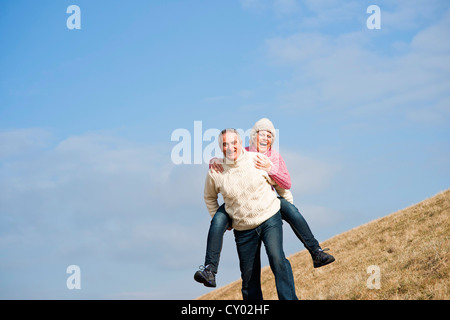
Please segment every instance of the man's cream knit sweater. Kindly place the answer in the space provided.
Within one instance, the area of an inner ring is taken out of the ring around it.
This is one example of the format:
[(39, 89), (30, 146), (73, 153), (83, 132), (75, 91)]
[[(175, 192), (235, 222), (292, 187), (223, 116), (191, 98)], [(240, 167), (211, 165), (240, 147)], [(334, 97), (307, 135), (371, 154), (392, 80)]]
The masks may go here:
[(235, 230), (247, 230), (255, 228), (274, 215), (280, 210), (280, 202), (275, 192), (272, 188), (272, 184), (281, 196), (293, 203), (292, 195), (289, 190), (279, 188), (276, 183), (264, 170), (256, 169), (253, 160), (258, 153), (250, 152), (243, 150), (238, 159), (232, 164), (223, 163), (224, 172), (218, 173), (213, 170), (209, 170), (206, 178), (204, 192), (204, 199), (210, 215), (213, 217), (219, 207), (218, 200), (218, 194), (221, 193), (224, 199), (226, 211), (232, 220), (232, 225)]

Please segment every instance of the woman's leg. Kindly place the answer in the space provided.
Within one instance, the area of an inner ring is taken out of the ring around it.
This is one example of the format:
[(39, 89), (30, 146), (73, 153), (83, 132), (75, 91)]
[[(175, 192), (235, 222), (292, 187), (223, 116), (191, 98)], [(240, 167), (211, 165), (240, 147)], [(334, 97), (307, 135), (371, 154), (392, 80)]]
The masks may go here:
[(287, 221), (296, 235), (310, 253), (320, 249), (319, 242), (315, 238), (310, 229), (308, 224), (295, 205), (292, 204), (283, 198), (279, 197), (280, 201), (281, 209), (280, 209), (283, 220)]
[(217, 211), (211, 221), (207, 239), (207, 245), (204, 265), (200, 266), (200, 270), (195, 273), (194, 278), (197, 282), (203, 283), (206, 287), (216, 287), (215, 276), (217, 272), (223, 243), (224, 232), (231, 226), (231, 220), (225, 210), (225, 204), (222, 204)]
[(210, 270), (217, 274), (219, 264), (220, 256), (222, 248), (223, 242), (223, 237), (225, 232), (231, 225), (231, 221), (228, 215), (225, 210), (225, 204), (222, 204), (219, 208), (211, 221), (207, 239), (207, 246), (205, 258), (205, 266), (210, 266)]
[(304, 218), (296, 207), (285, 199), (279, 196), (280, 201), (282, 218), (289, 223), (294, 232), (310, 253), (313, 260), (314, 267), (317, 268), (328, 264), (336, 260), (334, 257), (324, 252), (315, 238), (310, 229), (309, 226)]

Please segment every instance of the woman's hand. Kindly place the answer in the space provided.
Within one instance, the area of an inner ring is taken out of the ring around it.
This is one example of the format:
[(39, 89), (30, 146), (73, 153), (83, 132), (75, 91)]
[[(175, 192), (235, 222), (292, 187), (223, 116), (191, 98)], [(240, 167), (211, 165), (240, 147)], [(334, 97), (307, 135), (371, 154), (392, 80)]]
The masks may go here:
[(272, 167), (272, 165), (270, 159), (265, 155), (261, 154), (257, 154), (256, 158), (254, 160), (255, 166), (257, 169), (261, 169), (269, 173)]
[(224, 171), (223, 168), (222, 163), (223, 165), (223, 159), (219, 158), (212, 158), (210, 162), (210, 169), (216, 171), (218, 173), (222, 173)]

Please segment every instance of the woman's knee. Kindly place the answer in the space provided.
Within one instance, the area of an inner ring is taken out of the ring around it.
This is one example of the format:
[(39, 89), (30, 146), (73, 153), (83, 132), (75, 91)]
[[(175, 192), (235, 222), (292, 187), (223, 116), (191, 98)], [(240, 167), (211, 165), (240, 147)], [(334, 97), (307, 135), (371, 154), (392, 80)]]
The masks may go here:
[(219, 209), (216, 213), (211, 221), (211, 227), (213, 228), (217, 228), (224, 229), (224, 230), (228, 228), (230, 224), (230, 220), (228, 215), (223, 209), (223, 211)]

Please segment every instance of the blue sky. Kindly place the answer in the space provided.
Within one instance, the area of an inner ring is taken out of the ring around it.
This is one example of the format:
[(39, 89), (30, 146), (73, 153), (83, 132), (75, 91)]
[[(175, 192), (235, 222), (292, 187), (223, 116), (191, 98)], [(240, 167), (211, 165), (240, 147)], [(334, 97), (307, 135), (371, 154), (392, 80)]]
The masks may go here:
[[(249, 129), (260, 118), (269, 117), (279, 131), (278, 146), (292, 177), (294, 200), (320, 241), (418, 202), (450, 187), (450, 7), (447, 1), (337, 1), (333, 0), (149, 1), (38, 1), (4, 0), (0, 4), (0, 299), (192, 299), (210, 290), (193, 281), (193, 275), (203, 260), (210, 218), (203, 201), (203, 184), (207, 169), (205, 162), (175, 165), (170, 152), (180, 142), (170, 140), (175, 129), (187, 129), (193, 141), (201, 141), (201, 153), (213, 142), (205, 141), (194, 132), (195, 121), (201, 121), (201, 133), (231, 127)], [(240, 278), (233, 234), (227, 232), (218, 277), (219, 287)], [(74, 3), (81, 9), (81, 30), (66, 27), (67, 8)], [(67, 266), (78, 265), (81, 271), (81, 289), (67, 289)], [(368, 7), (373, 4), (380, 6), (381, 29), (367, 29)], [(287, 226), (284, 246), (288, 255), (304, 249)]]

